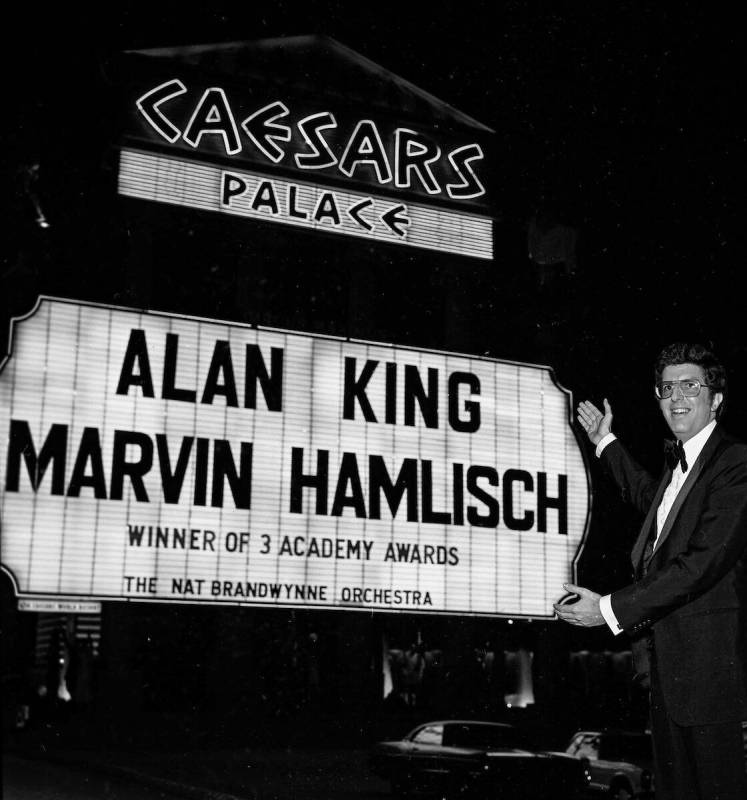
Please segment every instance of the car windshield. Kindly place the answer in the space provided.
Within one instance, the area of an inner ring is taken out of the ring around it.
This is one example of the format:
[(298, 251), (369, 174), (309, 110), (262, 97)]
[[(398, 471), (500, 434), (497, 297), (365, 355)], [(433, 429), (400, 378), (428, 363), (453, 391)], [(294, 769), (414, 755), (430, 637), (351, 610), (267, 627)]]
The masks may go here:
[(444, 732), (444, 745), (454, 747), (469, 747), (489, 749), (512, 747), (516, 746), (516, 733), (511, 727), (503, 727), (494, 725), (457, 724), (445, 725)]
[(634, 763), (640, 761), (649, 761), (653, 758), (651, 738), (646, 735), (632, 735), (620, 734), (603, 736), (600, 745), (599, 758), (606, 760), (628, 761)]
[(412, 742), (423, 745), (435, 745), (439, 746), (442, 744), (443, 736), (443, 726), (438, 724), (436, 725), (427, 725), (417, 731), (412, 737)]

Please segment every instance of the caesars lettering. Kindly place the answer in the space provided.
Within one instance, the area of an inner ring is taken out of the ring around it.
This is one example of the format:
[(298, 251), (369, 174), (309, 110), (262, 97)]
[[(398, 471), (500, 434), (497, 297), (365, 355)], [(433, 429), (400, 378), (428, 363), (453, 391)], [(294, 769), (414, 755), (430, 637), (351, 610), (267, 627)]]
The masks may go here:
[(441, 146), (419, 132), (404, 127), (396, 128), (385, 146), (385, 138), (373, 120), (359, 120), (351, 132), (340, 135), (337, 121), (329, 111), (315, 113), (289, 124), (290, 109), (282, 101), (274, 101), (251, 113), (237, 124), (237, 115), (224, 90), (219, 87), (209, 87), (195, 100), (181, 80), (173, 79), (159, 85), (142, 95), (136, 102), (137, 109), (152, 130), (167, 143), (176, 144), (180, 139), (193, 149), (198, 149), (207, 141), (210, 146), (222, 147), (226, 156), (238, 156), (248, 147), (251, 154), (260, 156), (275, 165), (292, 166), (303, 171), (335, 169), (348, 178), (394, 185), (398, 189), (417, 189), (431, 195), (445, 194), (454, 201), (477, 198), (487, 193), (473, 165), (483, 161), (484, 154), (479, 144), (470, 142), (443, 154)]
[[(244, 354), (243, 408), (256, 409), (258, 382), (261, 388), (267, 408), (271, 411), (282, 412), (283, 370), (283, 348), (271, 348), (269, 373), (259, 345), (246, 344)], [(132, 328), (124, 356), (116, 391), (120, 395), (128, 395), (131, 387), (139, 387), (143, 396), (151, 398), (155, 396), (149, 351), (144, 330)], [(209, 367), (203, 383), (199, 403), (212, 404), (216, 397), (223, 397), (226, 406), (238, 407), (238, 393), (231, 347), (227, 340), (216, 340)], [(179, 344), (179, 334), (167, 333), (165, 338), (163, 369), (160, 395), (163, 399), (194, 403), (198, 402), (197, 389), (176, 387), (176, 380)]]
[[(125, 479), (127, 479), (137, 502), (151, 502), (144, 480), (153, 471), (154, 459), (158, 460), (158, 477), (164, 503), (179, 503), (188, 467), (191, 467), (193, 492), (192, 501), (195, 506), (206, 506), (209, 484), (211, 507), (222, 507), (224, 502), (224, 483), (228, 481), (235, 508), (251, 509), (252, 457), (252, 443), (241, 442), (239, 447), (238, 470), (230, 442), (189, 436), (182, 437), (175, 462), (165, 434), (158, 433), (153, 438), (142, 432), (114, 430), (111, 462), (107, 481), (103, 459), (100, 433), (96, 427), (84, 427), (69, 476), (67, 471), (68, 425), (52, 424), (38, 456), (28, 422), (24, 420), (11, 420), (8, 448), (5, 487), (7, 491), (19, 492), (22, 459), (32, 488), (36, 493), (51, 464), (51, 494), (78, 498), (85, 488), (97, 499), (123, 500)], [(212, 471), (208, 469), (212, 448)]]
[[(568, 534), (568, 475), (558, 473), (555, 495), (549, 494), (547, 472), (537, 472), (536, 479), (527, 471), (507, 468), (501, 477), (495, 468), (485, 465), (451, 464), (451, 491), (440, 500), (449, 508), (434, 509), (433, 464), (431, 460), (403, 459), (395, 478), (390, 474), (383, 456), (368, 454), (368, 485), (364, 488), (356, 453), (343, 452), (335, 477), (330, 475), (329, 450), (317, 450), (315, 472), (304, 472), (304, 448), (293, 447), (291, 460), (290, 513), (304, 513), (304, 489), (311, 493), (310, 504), (318, 516), (341, 516), (349, 508), (357, 518), (382, 519), (381, 498), (383, 494), (393, 519), (397, 517), (400, 507), (404, 504), (406, 521), (461, 526), (467, 524), (475, 527), (496, 528), (502, 520), (507, 530), (528, 531), (535, 528), (538, 533)], [(551, 531), (548, 524), (548, 511), (556, 512), (556, 524)], [(465, 505), (465, 490), (479, 505)], [(534, 494), (534, 510), (527, 508), (529, 494)], [(502, 484), (502, 504), (498, 499), (495, 489)], [(517, 492), (523, 492), (520, 502), (515, 501)], [(329, 508), (330, 488), (333, 492), (331, 509)]]
[[(404, 364), (403, 381), (399, 381), (402, 365), (392, 362), (385, 362), (383, 375), (384, 407), (377, 417), (366, 391), (380, 364), (377, 360), (367, 359), (361, 370), (357, 373), (357, 360), (353, 357), (346, 357), (344, 363), (343, 418), (353, 420), (356, 413), (356, 403), (366, 422), (376, 423), (382, 415), (385, 423), (394, 424), (398, 423), (398, 386), (402, 383), (401, 400), (404, 426), (414, 426), (416, 422), (416, 402), (426, 428), (439, 428), (439, 402), (440, 380), (439, 369), (427, 368), (427, 389), (417, 366)], [(472, 399), (460, 402), (460, 390), (463, 386), (471, 395), (480, 396), (480, 381), (476, 375), (466, 372), (453, 372), (447, 378), (448, 418), (450, 427), (457, 432), (475, 433), (479, 428), (481, 423), (479, 402)], [(382, 379), (380, 370), (376, 375), (380, 388)]]

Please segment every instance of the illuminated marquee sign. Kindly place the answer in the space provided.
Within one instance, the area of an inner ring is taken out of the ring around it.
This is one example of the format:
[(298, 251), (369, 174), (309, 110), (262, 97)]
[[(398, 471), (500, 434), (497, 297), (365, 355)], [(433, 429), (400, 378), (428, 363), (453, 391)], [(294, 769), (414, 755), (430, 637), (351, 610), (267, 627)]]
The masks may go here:
[(547, 617), (573, 572), (587, 525), (590, 498), (585, 463), (570, 424), (570, 398), (544, 367), (59, 300), (43, 297), (30, 316), (14, 322), (10, 354), (0, 374), (0, 463), (3, 567), (13, 579), (19, 598), (76, 601), (129, 600)]
[(180, 147), (198, 153), (243, 158), (269, 165), (290, 166), (309, 175), (324, 173), (350, 179), (392, 186), (398, 190), (420, 191), (428, 195), (458, 201), (478, 199), (487, 193), (479, 174), (484, 158), (482, 147), (476, 142), (461, 144), (444, 152), (440, 143), (409, 127), (397, 127), (387, 134), (374, 119), (360, 119), (341, 125), (333, 113), (325, 109), (301, 116), (292, 113), (285, 101), (275, 99), (258, 108), (242, 110), (223, 87), (212, 87), (190, 91), (183, 81), (176, 77), (150, 89), (134, 101), (142, 126), (155, 142)]
[(216, 85), (207, 86), (173, 77), (154, 84), (140, 79), (131, 99), (129, 125), (121, 150), (119, 193), (125, 196), (232, 214), (252, 219), (486, 259), (493, 258), (493, 231), (486, 198), (484, 145), (424, 123), (428, 136), (415, 126), (333, 113), (325, 109), (311, 109), (288, 98), (266, 96), (267, 90), (245, 94)]
[(384, 198), (309, 184), (238, 170), (228, 170), (208, 164), (124, 148), (120, 157), (119, 193), (125, 196), (334, 233), (488, 259), (492, 258), (492, 222), (488, 218), (412, 203), (405, 204)]

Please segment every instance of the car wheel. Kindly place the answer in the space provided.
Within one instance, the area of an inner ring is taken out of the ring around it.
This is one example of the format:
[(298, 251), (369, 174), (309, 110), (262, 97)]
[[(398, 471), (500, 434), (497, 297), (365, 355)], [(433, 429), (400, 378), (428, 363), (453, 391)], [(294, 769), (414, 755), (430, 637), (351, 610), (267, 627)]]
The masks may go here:
[(609, 795), (612, 800), (632, 800), (633, 796), (633, 791), (629, 784), (623, 782), (619, 782), (611, 786)]

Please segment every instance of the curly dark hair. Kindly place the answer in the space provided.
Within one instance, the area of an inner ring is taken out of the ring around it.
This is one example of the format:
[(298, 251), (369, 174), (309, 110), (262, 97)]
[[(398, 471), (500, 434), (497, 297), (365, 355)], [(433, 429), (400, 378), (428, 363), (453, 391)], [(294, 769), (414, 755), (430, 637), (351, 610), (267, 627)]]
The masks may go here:
[(726, 404), (728, 385), (726, 371), (723, 365), (713, 351), (709, 347), (699, 344), (678, 342), (666, 346), (659, 355), (655, 364), (655, 380), (658, 384), (662, 378), (663, 370), (667, 367), (686, 363), (693, 364), (702, 368), (711, 393), (722, 393), (723, 397), (722, 402), (716, 411), (716, 418), (720, 419)]

